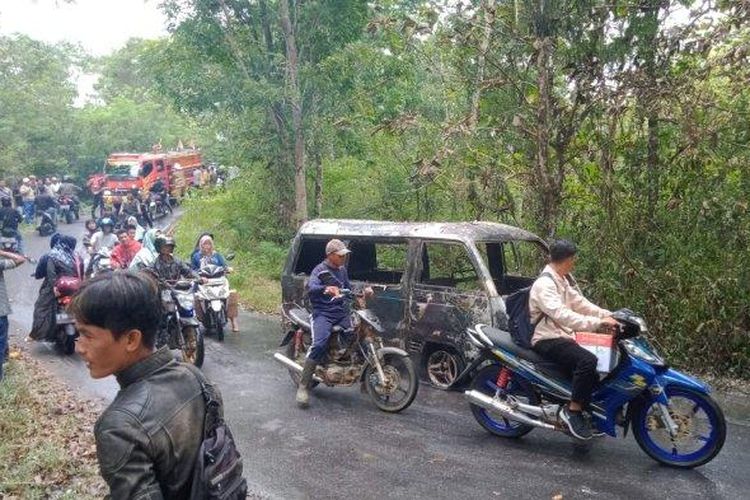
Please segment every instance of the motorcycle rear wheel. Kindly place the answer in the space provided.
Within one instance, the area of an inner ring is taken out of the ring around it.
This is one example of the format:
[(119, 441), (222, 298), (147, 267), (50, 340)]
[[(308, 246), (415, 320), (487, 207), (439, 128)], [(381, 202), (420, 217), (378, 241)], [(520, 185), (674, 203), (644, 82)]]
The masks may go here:
[[(671, 438), (661, 423), (655, 400), (650, 398), (637, 405), (633, 412), (632, 418), (633, 434), (636, 441), (643, 451), (653, 459), (668, 466), (680, 468), (693, 468), (708, 463), (722, 450), (726, 437), (726, 423), (722, 410), (712, 398), (704, 394), (686, 388), (669, 386), (665, 389), (670, 405), (670, 414), (678, 427), (678, 435), (676, 439)], [(688, 438), (700, 445), (693, 451), (689, 445)]]
[[(500, 437), (513, 438), (518, 438), (527, 434), (532, 431), (533, 427), (509, 419), (474, 404), (469, 404), (474, 417), (481, 426), (489, 432)], [(473, 379), (471, 388), (493, 398), (497, 389), (497, 380), (501, 365), (494, 364), (482, 368)], [(529, 385), (515, 377), (511, 377), (506, 393), (522, 399), (529, 404), (538, 404), (538, 398)]]
[[(417, 373), (412, 361), (408, 356), (404, 356), (393, 353), (385, 353), (380, 364), (386, 377), (387, 388), (381, 385), (377, 368), (371, 364), (365, 369), (364, 382), (368, 393), (374, 403), (380, 410), (391, 413), (398, 413), (411, 405), (417, 395), (418, 387)], [(402, 395), (397, 399), (390, 399), (398, 394)], [(406, 386), (402, 387), (403, 382)]]
[[(302, 347), (298, 353), (295, 347), (295, 340), (293, 337), (286, 347), (286, 356), (290, 359), (303, 366), (305, 362), (307, 350), (309, 349), (309, 344), (305, 340), (303, 335)], [(295, 370), (289, 369), (288, 371), (291, 379), (295, 387), (299, 386), (300, 378), (301, 380), (301, 373)], [(311, 389), (317, 386), (320, 382), (312, 380), (309, 387)]]

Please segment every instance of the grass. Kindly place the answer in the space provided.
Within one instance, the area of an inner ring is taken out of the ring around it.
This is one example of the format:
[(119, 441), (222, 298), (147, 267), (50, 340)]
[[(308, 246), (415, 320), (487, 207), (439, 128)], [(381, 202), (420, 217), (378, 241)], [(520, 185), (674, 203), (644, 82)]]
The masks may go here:
[(10, 359), (5, 366), (5, 377), (0, 384), (0, 489), (0, 498), (24, 498), (83, 499), (103, 497), (107, 490), (98, 473), (93, 427), (99, 408), (93, 403), (78, 399), (60, 382), (37, 362), (21, 352), (13, 350)]
[(229, 277), (232, 288), (237, 290), (242, 304), (247, 309), (264, 313), (273, 313), (278, 312), (281, 301), (280, 277), (287, 249), (271, 242), (254, 240), (243, 235), (242, 221), (233, 221), (229, 215), (238, 213), (233, 192), (225, 191), (207, 195), (200, 195), (184, 200), (182, 204), (183, 214), (176, 226), (175, 237), (178, 246), (177, 253), (187, 261), (194, 248), (199, 235), (205, 232), (213, 233), (217, 250), (225, 256), (231, 253), (236, 256), (230, 263), (234, 271)]

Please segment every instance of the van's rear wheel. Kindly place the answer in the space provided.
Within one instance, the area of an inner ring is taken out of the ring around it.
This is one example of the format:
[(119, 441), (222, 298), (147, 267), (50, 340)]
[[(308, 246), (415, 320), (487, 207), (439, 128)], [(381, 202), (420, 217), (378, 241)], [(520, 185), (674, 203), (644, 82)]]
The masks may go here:
[(442, 389), (447, 389), (456, 379), (463, 369), (464, 365), (462, 358), (454, 351), (446, 347), (438, 347), (430, 352), (425, 362), (424, 368), (428, 379), (433, 386)]

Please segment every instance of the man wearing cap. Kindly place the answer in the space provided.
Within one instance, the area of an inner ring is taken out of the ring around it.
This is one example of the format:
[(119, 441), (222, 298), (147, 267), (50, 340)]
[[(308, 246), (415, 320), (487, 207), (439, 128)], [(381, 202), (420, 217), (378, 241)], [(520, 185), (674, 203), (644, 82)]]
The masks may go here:
[(22, 179), (22, 184), (19, 189), (23, 204), (23, 211), (25, 222), (28, 224), (32, 224), (34, 220), (34, 212), (36, 196), (35, 190), (31, 182), (30, 178), (26, 177)]
[[(347, 289), (351, 287), (345, 265), (347, 255), (351, 252), (341, 240), (333, 239), (326, 244), (326, 259), (314, 268), (307, 285), (308, 294), (313, 309), (312, 318), (312, 344), (308, 353), (296, 395), (296, 401), (299, 406), (304, 408), (309, 405), (309, 394), (308, 389), (317, 364), (323, 362), (327, 351), (329, 339), (333, 326), (341, 326), (346, 331), (351, 329), (351, 321), (348, 303), (340, 298), (341, 289)], [(331, 282), (324, 283), (319, 276), (324, 272), (328, 272), (332, 278)]]

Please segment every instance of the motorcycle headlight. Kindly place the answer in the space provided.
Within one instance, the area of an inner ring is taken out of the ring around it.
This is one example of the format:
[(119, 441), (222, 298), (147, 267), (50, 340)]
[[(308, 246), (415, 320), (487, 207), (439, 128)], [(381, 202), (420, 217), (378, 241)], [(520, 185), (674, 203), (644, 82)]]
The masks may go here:
[(192, 310), (194, 307), (194, 299), (192, 294), (177, 294), (177, 299), (179, 304), (182, 309)]
[(641, 339), (628, 339), (621, 342), (626, 351), (632, 356), (655, 366), (665, 366), (666, 362), (657, 354), (652, 346), (644, 339), (639, 338)]

